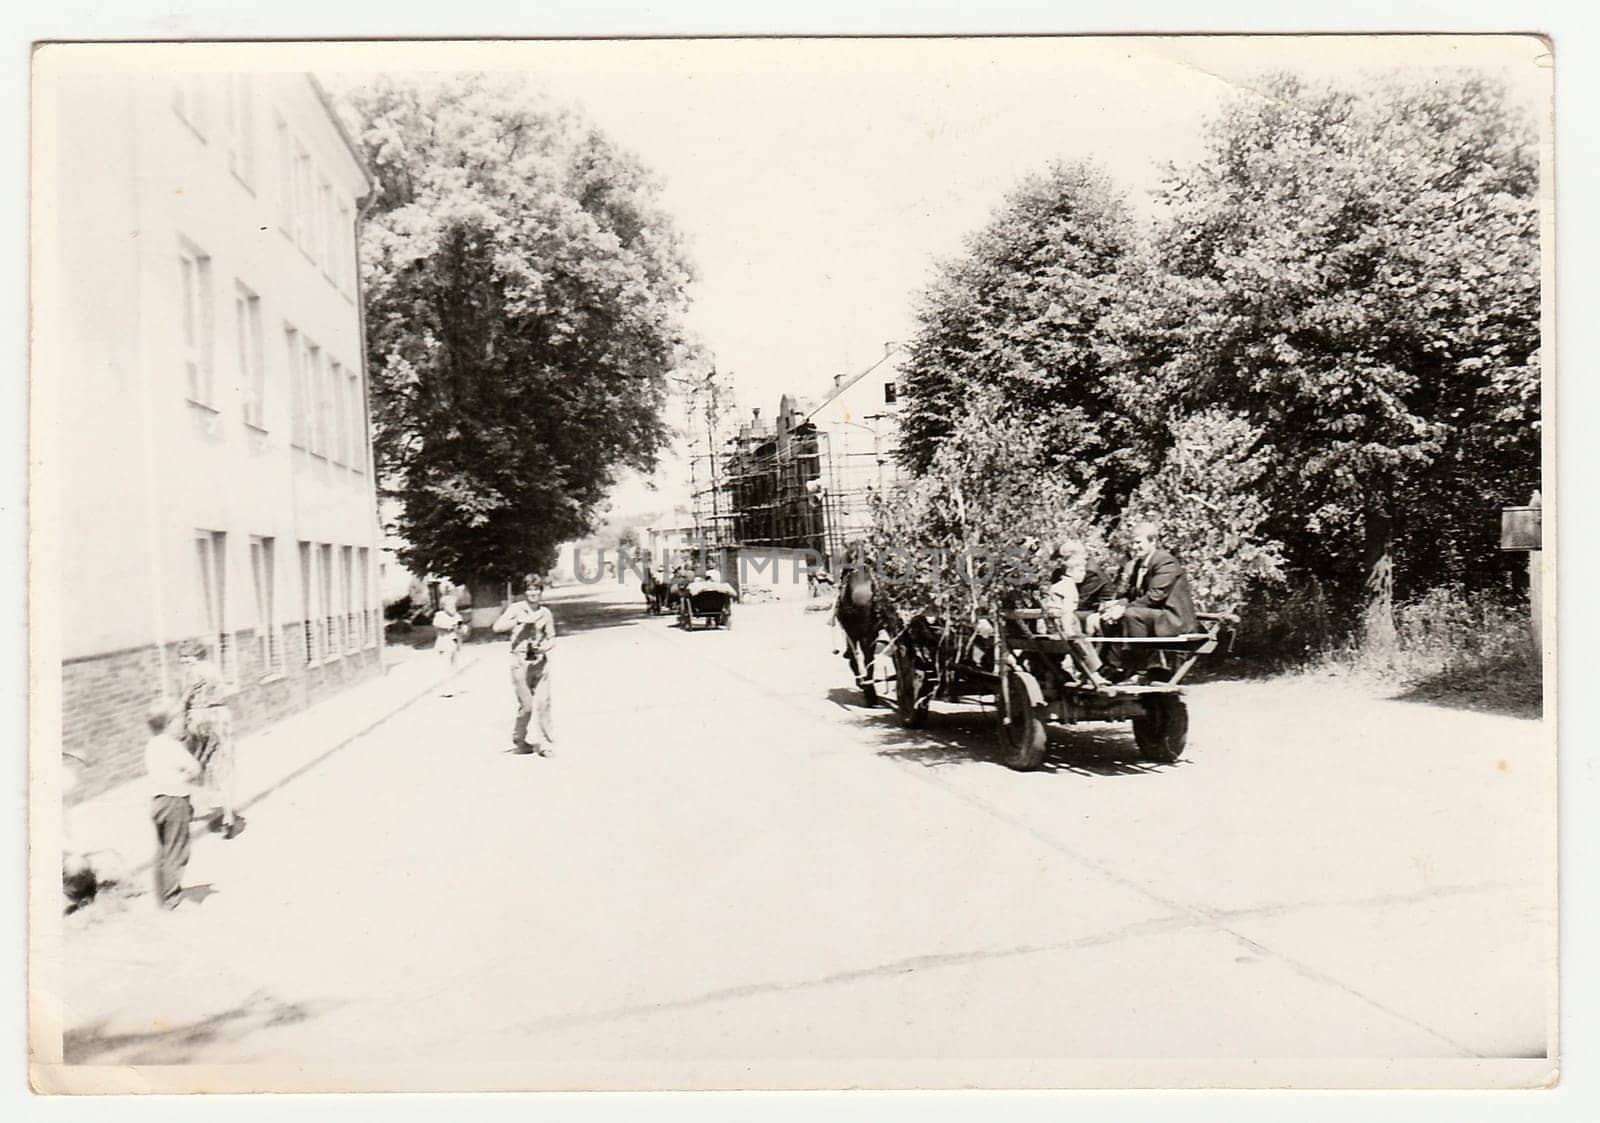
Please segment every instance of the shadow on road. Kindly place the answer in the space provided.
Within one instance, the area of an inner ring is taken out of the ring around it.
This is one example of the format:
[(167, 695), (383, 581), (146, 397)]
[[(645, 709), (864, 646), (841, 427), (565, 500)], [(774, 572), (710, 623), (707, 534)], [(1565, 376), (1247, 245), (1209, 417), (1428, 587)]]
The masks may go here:
[(315, 1010), (302, 1003), (285, 1003), (259, 991), (238, 1007), (184, 1025), (173, 1025), (145, 1032), (106, 1033), (104, 1020), (82, 1028), (67, 1031), (63, 1037), (63, 1057), (66, 1063), (183, 1064), (191, 1060), (198, 1049), (220, 1042), (235, 1042), (261, 1030), (302, 1023), (333, 1008), (331, 1002)]
[[(555, 617), (558, 636), (567, 636), (613, 628), (646, 625), (666, 626), (667, 617), (651, 617), (645, 612), (643, 602), (631, 600), (622, 603), (574, 598), (570, 599), (551, 597), (546, 602)], [(506, 637), (494, 635), (494, 639), (504, 642)]]
[[(852, 714), (856, 726), (876, 737), (881, 746), (878, 755), (934, 767), (980, 764), (1006, 767), (1000, 759), (992, 710), (975, 708), (930, 713), (926, 726), (919, 729), (904, 728), (893, 708), (864, 706), (859, 690), (837, 686), (828, 692), (829, 701)], [(1181, 759), (1175, 766), (1142, 761), (1129, 727), (1124, 723), (1069, 728), (1050, 725), (1046, 757), (1037, 772), (1103, 776), (1130, 776), (1160, 773), (1185, 764)]]
[(1540, 720), (1543, 715), (1543, 693), (1542, 668), (1523, 655), (1460, 668), (1448, 668), (1411, 684), (1401, 692), (1393, 695), (1394, 700), (1446, 708), (1496, 714), (1528, 720)]

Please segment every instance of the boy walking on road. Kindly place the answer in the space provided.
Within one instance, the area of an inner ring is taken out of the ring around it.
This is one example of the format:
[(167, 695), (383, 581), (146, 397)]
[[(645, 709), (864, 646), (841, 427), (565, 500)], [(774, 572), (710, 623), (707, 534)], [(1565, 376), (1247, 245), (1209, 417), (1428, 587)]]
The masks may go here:
[(182, 743), (168, 729), (172, 716), (171, 706), (159, 702), (147, 713), (147, 724), (152, 734), (145, 747), (145, 770), (152, 800), (151, 811), (157, 838), (157, 852), (154, 864), (154, 879), (158, 907), (171, 910), (176, 907), (181, 897), (181, 881), (190, 853), (190, 826), (193, 815), (191, 795), (200, 776), (201, 766)]
[[(550, 685), (548, 671), (548, 656), (555, 639), (554, 615), (542, 604), (543, 582), (537, 575), (531, 574), (526, 577), (523, 600), (513, 603), (491, 626), (495, 633), (511, 633), (511, 673), (519, 709), (514, 722), (512, 752), (520, 754), (535, 752), (542, 756), (551, 756), (553, 738), (550, 705)], [(536, 712), (537, 716), (537, 739), (531, 744), (527, 738), (528, 726)]]

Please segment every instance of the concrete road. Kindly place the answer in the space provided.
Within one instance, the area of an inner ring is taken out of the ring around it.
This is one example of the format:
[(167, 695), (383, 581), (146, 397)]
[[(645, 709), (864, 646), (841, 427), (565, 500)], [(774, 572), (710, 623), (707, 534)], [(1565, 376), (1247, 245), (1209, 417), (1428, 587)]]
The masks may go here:
[(878, 1084), (892, 1068), (943, 1083), (1049, 1081), (1058, 1061), (1104, 1058), (1464, 1058), (1545, 1056), (1553, 953), (1553, 763), (1539, 723), (1393, 702), (1310, 683), (1216, 683), (1193, 689), (1190, 751), (1171, 767), (1140, 763), (1125, 724), (1054, 733), (1046, 769), (1017, 775), (993, 760), (991, 717), (980, 711), (936, 712), (928, 730), (900, 730), (891, 710), (862, 708), (820, 615), (782, 604), (741, 606), (732, 631), (688, 633), (639, 613), (634, 592), (608, 588), (560, 593), (553, 603), (563, 634), (553, 662), (559, 752), (551, 759), (506, 755), (512, 702), (505, 663), (493, 656), (260, 803), (241, 839), (199, 845), (187, 882), (203, 889), (171, 915), (142, 900), (88, 911), (68, 925), (68, 1061), (115, 1064), (521, 1062), (540, 1084), (782, 1081)]

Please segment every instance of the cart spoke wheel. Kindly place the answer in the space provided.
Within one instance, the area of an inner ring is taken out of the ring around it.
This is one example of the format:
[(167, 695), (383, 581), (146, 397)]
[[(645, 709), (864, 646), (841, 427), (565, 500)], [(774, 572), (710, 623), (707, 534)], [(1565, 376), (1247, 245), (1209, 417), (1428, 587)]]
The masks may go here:
[(1030, 702), (1026, 687), (1018, 674), (1013, 670), (1008, 672), (1007, 688), (1008, 702), (1001, 712), (998, 731), (1003, 763), (1016, 770), (1027, 771), (1036, 769), (1042, 764), (1047, 745), (1047, 733), (1045, 725), (1035, 707)]
[(1152, 694), (1146, 698), (1146, 714), (1134, 718), (1132, 723), (1135, 740), (1142, 756), (1148, 760), (1160, 763), (1174, 763), (1179, 759), (1186, 746), (1188, 723), (1187, 707), (1182, 697), (1175, 694)]

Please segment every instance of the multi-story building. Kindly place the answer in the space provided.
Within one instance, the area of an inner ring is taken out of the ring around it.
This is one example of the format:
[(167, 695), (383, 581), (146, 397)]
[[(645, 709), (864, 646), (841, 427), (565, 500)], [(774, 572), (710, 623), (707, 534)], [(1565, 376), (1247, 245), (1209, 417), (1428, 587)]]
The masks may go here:
[(55, 458), (44, 475), (60, 505), (52, 588), (58, 590), (64, 749), (86, 765), (76, 797), (91, 795), (137, 771), (147, 705), (177, 683), (176, 646), (190, 637), (207, 640), (232, 686), (236, 724), (244, 732), (381, 671), (382, 621), (376, 556), (382, 544), (373, 478), (357, 260), (358, 213), (373, 184), (322, 89), (308, 74), (55, 73), (41, 87), (37, 171), (35, 388), (52, 431), (36, 433), (36, 445)]
[(820, 462), (817, 491), (825, 522), (824, 552), (835, 557), (872, 525), (871, 498), (892, 488), (902, 479), (897, 453), (899, 438), (897, 391), (900, 363), (907, 353), (897, 344), (888, 344), (883, 358), (858, 373), (836, 377), (833, 385), (806, 417), (825, 453)]
[(882, 359), (858, 373), (837, 377), (818, 401), (783, 395), (775, 418), (769, 421), (757, 410), (725, 444), (717, 486), (725, 536), (732, 545), (837, 556), (871, 526), (871, 497), (899, 483), (897, 382), (903, 350), (891, 344)]

